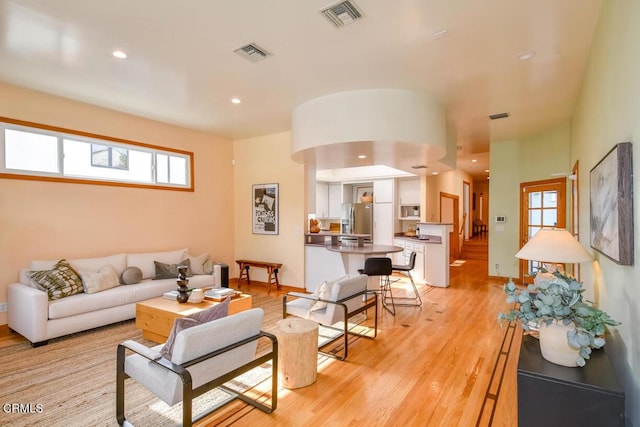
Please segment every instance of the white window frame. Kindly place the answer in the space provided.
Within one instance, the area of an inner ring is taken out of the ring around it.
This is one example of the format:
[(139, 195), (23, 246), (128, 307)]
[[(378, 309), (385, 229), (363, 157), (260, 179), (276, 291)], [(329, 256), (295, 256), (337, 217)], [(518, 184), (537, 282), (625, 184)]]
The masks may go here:
[[(194, 191), (194, 156), (193, 152), (163, 147), (116, 138), (18, 120), (0, 117), (0, 178), (38, 180), (103, 185), (146, 188), (183, 191)], [(115, 179), (100, 177), (78, 177), (65, 175), (64, 168), (63, 139), (69, 139), (82, 142), (104, 145), (112, 147), (124, 148), (128, 150), (147, 152), (151, 154), (151, 181), (140, 182), (128, 179)], [(58, 142), (57, 161), (59, 168), (59, 172), (46, 172), (26, 170), (7, 169), (5, 161), (5, 129), (28, 132), (56, 137)], [(156, 160), (158, 154), (175, 157), (184, 158), (186, 163), (185, 184), (174, 184), (162, 182), (158, 182)]]

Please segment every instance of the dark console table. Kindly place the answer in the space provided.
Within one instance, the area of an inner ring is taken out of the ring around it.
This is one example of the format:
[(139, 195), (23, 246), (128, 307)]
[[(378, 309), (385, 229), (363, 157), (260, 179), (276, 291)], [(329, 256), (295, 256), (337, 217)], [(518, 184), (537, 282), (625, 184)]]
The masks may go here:
[(517, 383), (518, 391), (518, 417), (519, 427), (538, 426), (552, 427), (589, 426), (624, 426), (624, 392), (618, 382), (612, 366), (604, 350), (594, 350), (585, 367), (568, 368), (546, 361), (541, 355), (538, 340), (530, 336), (524, 336), (519, 354)]

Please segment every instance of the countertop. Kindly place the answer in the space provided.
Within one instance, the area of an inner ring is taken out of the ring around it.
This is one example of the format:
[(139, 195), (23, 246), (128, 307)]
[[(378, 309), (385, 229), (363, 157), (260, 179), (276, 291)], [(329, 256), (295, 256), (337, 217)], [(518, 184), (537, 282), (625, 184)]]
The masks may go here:
[(342, 237), (352, 237), (356, 238), (360, 237), (365, 238), (371, 237), (371, 235), (369, 234), (363, 234), (345, 233), (337, 232), (325, 231), (321, 231), (317, 233), (311, 233), (309, 232), (305, 233), (305, 236), (324, 236), (335, 237), (333, 236)]
[(357, 247), (363, 247), (365, 239), (370, 239), (372, 235), (368, 234), (361, 234), (347, 233), (331, 232), (321, 231), (317, 233), (305, 233), (305, 245), (325, 245), (327, 242), (327, 238), (330, 238), (330, 243), (332, 246), (336, 246), (340, 244), (339, 238), (343, 237), (347, 237), (353, 239), (357, 242)]
[(420, 239), (416, 237), (412, 237), (401, 235), (397, 235), (393, 238), (408, 241), (415, 243), (434, 244), (442, 244), (442, 240), (441, 236), (427, 235), (427, 239)]
[(326, 248), (330, 251), (348, 254), (377, 255), (382, 255), (390, 253), (399, 252), (403, 251), (403, 247), (392, 245), (384, 245), (366, 244), (363, 246), (351, 245), (348, 244), (344, 245), (327, 245)]

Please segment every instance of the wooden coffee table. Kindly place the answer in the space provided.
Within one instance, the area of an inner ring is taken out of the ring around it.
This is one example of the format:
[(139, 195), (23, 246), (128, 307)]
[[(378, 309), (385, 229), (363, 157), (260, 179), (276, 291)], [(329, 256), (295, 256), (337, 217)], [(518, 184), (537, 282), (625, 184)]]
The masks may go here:
[[(156, 297), (136, 304), (136, 327), (142, 330), (144, 338), (158, 343), (164, 343), (168, 337), (172, 328), (175, 319), (189, 315), (208, 308), (220, 303), (206, 300), (200, 303), (182, 303), (162, 297)], [(231, 315), (252, 308), (252, 296), (244, 293), (230, 301), (228, 314)]]

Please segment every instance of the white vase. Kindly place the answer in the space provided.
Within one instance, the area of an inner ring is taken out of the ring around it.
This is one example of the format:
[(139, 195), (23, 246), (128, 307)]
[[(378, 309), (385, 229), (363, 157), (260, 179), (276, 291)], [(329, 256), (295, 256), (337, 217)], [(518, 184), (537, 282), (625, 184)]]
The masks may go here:
[(576, 359), (579, 357), (579, 351), (570, 347), (567, 338), (567, 332), (572, 331), (575, 327), (573, 323), (565, 325), (560, 322), (553, 321), (549, 326), (544, 322), (541, 323), (539, 329), (540, 347), (542, 355), (547, 361), (560, 365), (568, 367), (577, 367)]
[(204, 293), (202, 289), (193, 289), (189, 297), (188, 302), (191, 303), (199, 303), (203, 301), (204, 299)]

